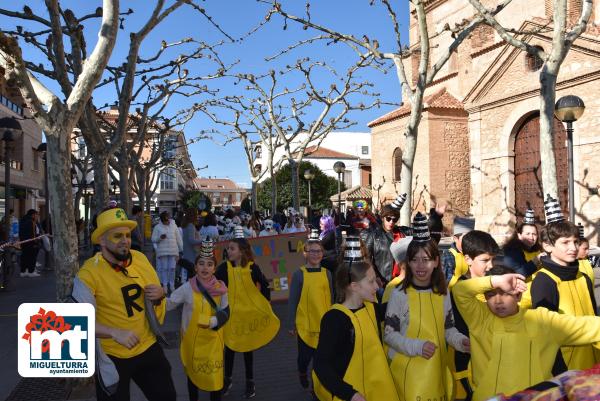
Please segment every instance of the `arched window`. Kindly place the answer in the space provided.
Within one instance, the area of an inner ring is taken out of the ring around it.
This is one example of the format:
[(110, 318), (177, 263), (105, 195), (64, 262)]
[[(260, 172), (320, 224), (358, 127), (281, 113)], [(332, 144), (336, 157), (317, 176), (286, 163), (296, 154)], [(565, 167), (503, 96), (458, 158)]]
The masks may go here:
[(393, 169), (393, 180), (398, 183), (401, 179), (402, 163), (402, 152), (400, 148), (396, 148), (393, 153), (393, 159), (392, 163)]

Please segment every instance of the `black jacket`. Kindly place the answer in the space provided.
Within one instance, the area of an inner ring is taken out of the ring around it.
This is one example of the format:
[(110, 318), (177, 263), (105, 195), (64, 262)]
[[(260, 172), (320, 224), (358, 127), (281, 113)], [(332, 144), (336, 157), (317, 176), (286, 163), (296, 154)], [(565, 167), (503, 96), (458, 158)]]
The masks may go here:
[(367, 230), (363, 230), (360, 235), (368, 250), (370, 258), (376, 269), (376, 274), (386, 282), (386, 283), (391, 280), (394, 260), (390, 250), (390, 246), (393, 241), (393, 234), (390, 232), (385, 232), (382, 227), (380, 225)]
[[(28, 240), (37, 236), (41, 234), (42, 230), (39, 224), (33, 222), (31, 216), (26, 215), (21, 218), (19, 222), (19, 237), (20, 241)], [(36, 240), (21, 245), (22, 247), (29, 248), (40, 248), (41, 244), (40, 240)]]

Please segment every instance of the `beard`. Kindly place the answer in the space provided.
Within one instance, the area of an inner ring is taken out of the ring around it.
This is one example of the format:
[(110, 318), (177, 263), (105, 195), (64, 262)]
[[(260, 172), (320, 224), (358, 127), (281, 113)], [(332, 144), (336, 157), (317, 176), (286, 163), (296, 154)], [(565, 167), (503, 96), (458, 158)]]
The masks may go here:
[(109, 249), (106, 250), (117, 260), (121, 262), (126, 261), (129, 259), (130, 255), (130, 251), (128, 248), (124, 253), (122, 252), (114, 252), (113, 250)]

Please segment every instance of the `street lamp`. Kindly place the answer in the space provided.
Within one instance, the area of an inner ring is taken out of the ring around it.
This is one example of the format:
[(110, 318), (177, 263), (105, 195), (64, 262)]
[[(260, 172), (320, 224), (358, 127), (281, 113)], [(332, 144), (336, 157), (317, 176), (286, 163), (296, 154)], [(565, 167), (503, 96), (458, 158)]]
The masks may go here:
[(15, 135), (18, 135), (22, 130), (20, 123), (13, 117), (0, 118), (0, 130), (4, 131), (1, 139), (4, 143), (5, 149), (4, 155), (5, 175), (5, 223), (4, 227), (6, 238), (8, 241), (10, 232), (10, 224), (9, 212), (10, 208), (9, 204), (10, 198), (10, 171), (11, 169), (10, 148), (15, 140)]
[(556, 102), (555, 109), (555, 116), (561, 121), (567, 124), (567, 136), (568, 158), (568, 166), (569, 174), (568, 178), (569, 188), (569, 214), (570, 220), (573, 224), (575, 220), (574, 178), (573, 147), (573, 122), (578, 120), (582, 115), (585, 109), (584, 101), (575, 95), (569, 95), (561, 98)]
[(342, 211), (341, 210), (341, 176), (345, 171), (345, 164), (341, 161), (337, 161), (336, 163), (335, 161), (333, 168), (336, 173), (337, 173), (338, 177), (338, 211), (340, 215), (340, 224), (342, 223), (341, 216)]
[(304, 173), (304, 178), (307, 180), (308, 184), (308, 205), (310, 209), (311, 207), (311, 181), (315, 178), (315, 174), (309, 169), (306, 169)]

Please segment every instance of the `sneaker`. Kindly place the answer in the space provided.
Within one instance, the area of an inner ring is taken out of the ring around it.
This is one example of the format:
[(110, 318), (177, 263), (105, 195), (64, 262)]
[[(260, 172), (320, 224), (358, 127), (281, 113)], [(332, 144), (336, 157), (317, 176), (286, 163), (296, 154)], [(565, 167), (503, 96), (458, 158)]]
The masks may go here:
[(231, 389), (232, 385), (232, 381), (231, 377), (224, 377), (224, 383), (222, 391), (223, 396), (224, 396), (228, 395)]
[(299, 378), (302, 388), (307, 389), (308, 389), (309, 385), (308, 375), (305, 373), (299, 373)]
[(34, 271), (35, 272), (29, 273), (29, 277), (40, 277), (40, 274), (38, 272)]
[(22, 278), (30, 277), (29, 273), (27, 272), (21, 272), (20, 275), (21, 279)]
[(255, 385), (253, 381), (247, 381), (246, 384), (246, 389), (244, 394), (244, 398), (249, 399), (253, 398), (256, 396), (255, 389)]

